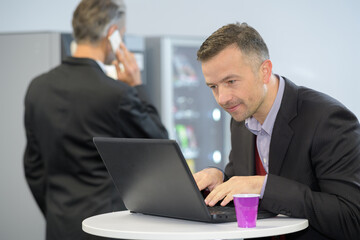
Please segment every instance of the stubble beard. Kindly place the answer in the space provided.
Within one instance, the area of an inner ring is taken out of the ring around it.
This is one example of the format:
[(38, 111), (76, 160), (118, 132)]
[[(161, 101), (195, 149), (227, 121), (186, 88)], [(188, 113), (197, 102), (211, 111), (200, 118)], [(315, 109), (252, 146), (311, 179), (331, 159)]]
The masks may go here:
[(244, 112), (235, 113), (237, 112), (229, 113), (235, 121), (240, 122), (241, 122), (250, 117), (254, 114), (248, 110)]
[[(251, 116), (252, 116), (252, 112), (249, 111), (248, 106), (241, 100), (237, 100), (239, 101), (227, 103), (223, 105), (220, 105), (223, 109), (229, 113), (235, 121), (240, 122), (246, 119)], [(231, 112), (226, 109), (232, 106), (237, 106), (238, 104), (240, 109), (238, 109), (234, 112)], [(240, 108), (245, 108), (245, 111), (241, 111), (243, 110)]]
[[(241, 100), (239, 100), (236, 102), (228, 103), (224, 105), (221, 105), (222, 108), (230, 114), (235, 121), (240, 122), (241, 122), (251, 117), (257, 112), (260, 107), (262, 102), (263, 102), (263, 99), (255, 105), (257, 106), (253, 108), (251, 108)], [(227, 111), (226, 107), (232, 106), (236, 106), (234, 105), (239, 105), (240, 109), (236, 109), (238, 110), (234, 112), (231, 112)], [(241, 109), (242, 107), (243, 109), (243, 110)]]

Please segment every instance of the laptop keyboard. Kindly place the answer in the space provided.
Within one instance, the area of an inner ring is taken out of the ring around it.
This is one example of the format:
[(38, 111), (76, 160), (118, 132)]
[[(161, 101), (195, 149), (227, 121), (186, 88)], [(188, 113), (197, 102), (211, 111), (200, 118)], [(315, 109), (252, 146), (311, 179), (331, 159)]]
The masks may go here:
[(210, 214), (212, 215), (217, 214), (215, 215), (224, 214), (234, 214), (235, 212), (235, 211), (234, 207), (230, 207), (224, 206), (226, 207), (220, 206), (214, 206), (212, 207), (208, 207)]

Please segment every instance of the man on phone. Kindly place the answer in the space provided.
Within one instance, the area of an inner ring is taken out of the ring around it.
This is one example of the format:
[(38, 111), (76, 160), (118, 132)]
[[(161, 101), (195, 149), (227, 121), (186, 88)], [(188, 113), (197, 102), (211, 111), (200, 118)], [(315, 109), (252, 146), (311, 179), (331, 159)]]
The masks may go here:
[[(124, 209), (124, 206), (93, 143), (93, 136), (110, 137), (141, 138), (168, 138), (167, 131), (164, 127), (155, 108), (147, 99), (142, 82), (139, 68), (133, 55), (119, 39), (125, 30), (125, 6), (123, 0), (81, 0), (73, 15), (73, 33), (77, 46), (73, 56), (67, 58), (57, 67), (35, 78), (29, 86), (25, 99), (25, 123), (27, 143), (24, 155), (24, 164), (26, 178), (34, 197), (46, 220), (46, 239), (85, 239), (94, 238), (83, 233), (81, 224), (84, 219), (92, 215)], [(104, 65), (112, 63), (116, 65), (118, 81), (106, 76)], [(132, 159), (118, 159), (122, 161), (132, 161)]]

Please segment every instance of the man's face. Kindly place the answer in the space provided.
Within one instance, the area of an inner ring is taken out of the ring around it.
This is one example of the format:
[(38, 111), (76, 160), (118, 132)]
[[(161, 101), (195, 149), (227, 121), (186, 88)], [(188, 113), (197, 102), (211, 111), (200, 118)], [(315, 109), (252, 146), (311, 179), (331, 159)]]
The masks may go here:
[(258, 112), (261, 107), (266, 95), (267, 89), (266, 85), (262, 82), (262, 75), (260, 71), (252, 68), (248, 61), (245, 61), (246, 58), (236, 46), (228, 46), (214, 57), (202, 63), (202, 70), (207, 84), (212, 90), (214, 96), (218, 104), (232, 116), (237, 121), (242, 121), (252, 116)]

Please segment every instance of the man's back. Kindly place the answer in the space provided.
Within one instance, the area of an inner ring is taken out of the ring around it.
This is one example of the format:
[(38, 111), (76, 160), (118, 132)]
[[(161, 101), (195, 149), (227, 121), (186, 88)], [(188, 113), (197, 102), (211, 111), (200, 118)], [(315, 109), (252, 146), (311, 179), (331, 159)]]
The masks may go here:
[(58, 67), (36, 78), (30, 85), (25, 101), (25, 123), (28, 139), (28, 143), (25, 155), (25, 166), (27, 178), (34, 195), (47, 220), (47, 237), (51, 239), (78, 238), (82, 235), (81, 228), (81, 221), (88, 216), (124, 208), (92, 141), (93, 136), (164, 138), (168, 136), (159, 119), (155, 109), (142, 98), (141, 91), (137, 91), (126, 84), (107, 77), (97, 63), (91, 59), (68, 58)]

